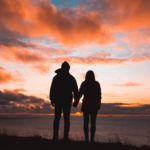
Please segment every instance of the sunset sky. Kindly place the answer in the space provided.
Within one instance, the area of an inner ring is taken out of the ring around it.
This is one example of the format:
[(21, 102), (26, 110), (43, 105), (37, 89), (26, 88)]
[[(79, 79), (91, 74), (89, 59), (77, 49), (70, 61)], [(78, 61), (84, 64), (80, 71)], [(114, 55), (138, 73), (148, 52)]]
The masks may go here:
[(134, 106), (150, 104), (150, 0), (50, 0), (0, 0), (0, 97), (1, 101), (0, 112), (5, 112), (6, 107), (10, 112), (17, 109), (21, 111), (27, 108), (35, 110), (40, 107), (47, 109), (49, 102), (48, 98), (51, 81), (55, 74), (55, 70), (60, 68), (62, 62), (66, 60), (70, 63), (71, 67), (70, 71), (77, 80), (79, 86), (84, 79), (85, 73), (89, 70), (95, 71), (96, 79), (101, 83), (103, 103), (127, 103)]

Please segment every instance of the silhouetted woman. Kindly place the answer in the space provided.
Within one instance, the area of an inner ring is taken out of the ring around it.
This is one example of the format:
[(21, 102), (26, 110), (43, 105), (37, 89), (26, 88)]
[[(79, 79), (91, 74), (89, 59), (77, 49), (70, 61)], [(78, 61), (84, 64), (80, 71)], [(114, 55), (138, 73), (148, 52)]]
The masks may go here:
[[(96, 129), (96, 121), (97, 113), (100, 108), (101, 102), (101, 88), (99, 82), (96, 81), (95, 78), (94, 72), (90, 70), (90, 71), (87, 72), (85, 77), (85, 81), (82, 82), (79, 92), (79, 97), (81, 98), (83, 95), (82, 105), (81, 109), (83, 113), (84, 123), (84, 128), (83, 126), (85, 137), (85, 141), (88, 142), (89, 140), (89, 120), (90, 122), (90, 141), (93, 142), (94, 142), (94, 138)], [(76, 105), (75, 103), (74, 106)]]

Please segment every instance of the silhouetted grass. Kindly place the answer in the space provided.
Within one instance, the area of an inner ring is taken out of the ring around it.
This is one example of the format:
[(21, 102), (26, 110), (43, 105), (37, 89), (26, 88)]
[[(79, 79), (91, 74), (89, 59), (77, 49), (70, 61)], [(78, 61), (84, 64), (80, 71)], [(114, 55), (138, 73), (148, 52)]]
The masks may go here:
[(4, 135), (0, 135), (0, 150), (81, 150), (79, 149), (86, 150), (150, 150), (150, 147), (146, 146), (138, 147), (131, 145), (126, 145), (119, 143), (121, 142), (114, 143), (108, 142), (110, 143), (102, 143), (98, 142), (92, 143), (86, 143), (83, 141), (75, 141), (71, 140), (66, 142), (66, 141), (61, 140), (57, 142), (51, 141), (53, 140), (44, 139), (38, 136), (28, 137), (21, 137)]

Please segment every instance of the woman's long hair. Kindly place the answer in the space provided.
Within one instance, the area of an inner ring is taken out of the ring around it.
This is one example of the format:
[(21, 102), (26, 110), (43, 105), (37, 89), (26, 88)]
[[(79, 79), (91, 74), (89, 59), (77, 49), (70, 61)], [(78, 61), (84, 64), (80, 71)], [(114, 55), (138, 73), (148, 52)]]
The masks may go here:
[(95, 81), (95, 75), (93, 71), (92, 70), (88, 70), (90, 71), (87, 71), (85, 78), (86, 83), (87, 82), (91, 82)]

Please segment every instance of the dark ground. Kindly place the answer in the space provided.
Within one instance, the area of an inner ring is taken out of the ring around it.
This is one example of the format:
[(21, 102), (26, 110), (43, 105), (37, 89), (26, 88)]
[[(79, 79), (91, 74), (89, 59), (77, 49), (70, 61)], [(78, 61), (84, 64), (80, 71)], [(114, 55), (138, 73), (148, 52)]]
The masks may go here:
[(98, 143), (100, 142), (92, 143), (86, 143), (82, 141), (72, 141), (66, 142), (62, 140), (58, 141), (59, 142), (54, 142), (51, 140), (44, 139), (40, 137), (20, 137), (4, 135), (0, 135), (0, 150), (81, 150), (79, 149), (84, 150), (150, 150), (150, 147), (146, 146), (138, 147), (130, 145), (125, 145), (118, 142), (119, 143)]

